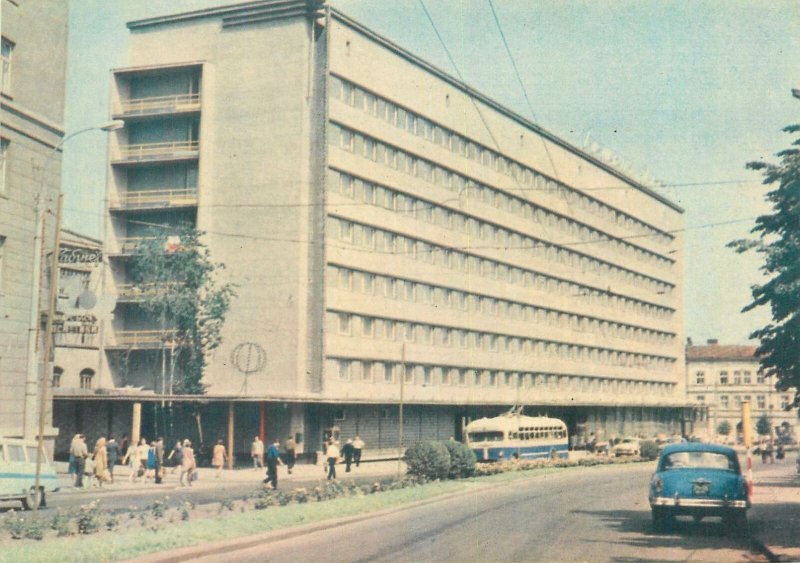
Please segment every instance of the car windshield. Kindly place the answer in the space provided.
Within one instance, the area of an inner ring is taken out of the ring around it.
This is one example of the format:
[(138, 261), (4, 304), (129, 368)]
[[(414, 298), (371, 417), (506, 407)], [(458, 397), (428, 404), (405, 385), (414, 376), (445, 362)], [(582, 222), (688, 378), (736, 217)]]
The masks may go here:
[(734, 458), (722, 453), (698, 451), (694, 452), (678, 452), (667, 455), (662, 462), (662, 470), (668, 470), (686, 468), (699, 468), (720, 469), (734, 471), (738, 471), (738, 463)]

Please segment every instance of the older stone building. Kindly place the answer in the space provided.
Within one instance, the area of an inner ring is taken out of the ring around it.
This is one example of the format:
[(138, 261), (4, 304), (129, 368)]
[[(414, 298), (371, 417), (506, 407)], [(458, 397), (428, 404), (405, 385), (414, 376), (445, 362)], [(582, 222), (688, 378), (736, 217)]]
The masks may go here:
[[(41, 345), (40, 312), (49, 278), (42, 258), (53, 250), (58, 191), (60, 183), (61, 152), (58, 148), (63, 136), (67, 27), (67, 0), (33, 1), (24, 2), (0, 0), (2, 13), (0, 56), (0, 247), (0, 436), (34, 438), (38, 431), (40, 367), (36, 350)], [(48, 419), (46, 433), (53, 435)]]
[[(270, 438), (298, 433), (310, 451), (330, 432), (362, 436), (372, 451), (397, 447), (399, 398), (406, 403), (404, 439), (459, 437), (464, 419), (518, 405), (566, 419), (573, 434), (649, 434), (680, 429), (684, 406), (682, 324), (681, 209), (663, 196), (535, 125), (322, 2), (291, 0), (253, 2), (131, 22), (128, 65), (112, 72), (113, 117), (126, 120), (126, 127), (113, 136), (110, 149), (107, 293), (119, 296), (114, 318), (104, 332), (101, 380), (114, 401), (98, 392), (84, 400), (126, 411), (142, 402), (143, 432), (226, 434), (237, 451), (246, 451), (255, 432)], [(154, 227), (169, 230), (184, 222), (204, 230), (214, 259), (226, 264), (225, 278), (239, 284), (220, 347), (210, 360), (202, 406), (196, 397), (163, 396), (165, 365), (173, 352), (163, 328), (140, 308), (142, 296), (131, 293), (128, 265), (137, 245)], [(176, 408), (172, 427), (160, 415), (165, 401)]]
[[(689, 401), (695, 404), (698, 409), (706, 411), (708, 436), (723, 440), (735, 441), (738, 427), (740, 433), (742, 401), (749, 401), (751, 406), (751, 417), (754, 425), (760, 417), (767, 417), (773, 430), (773, 437), (780, 433), (787, 433), (791, 436), (795, 435), (798, 422), (796, 410), (787, 410), (793, 399), (794, 391), (779, 392), (775, 390), (775, 381), (771, 378), (766, 378), (760, 369), (759, 360), (755, 355), (756, 345), (720, 345), (717, 340), (709, 340), (706, 345), (689, 345), (686, 352), (687, 370), (687, 393)], [(729, 436), (718, 436), (717, 429), (722, 421), (727, 421), (731, 429)]]

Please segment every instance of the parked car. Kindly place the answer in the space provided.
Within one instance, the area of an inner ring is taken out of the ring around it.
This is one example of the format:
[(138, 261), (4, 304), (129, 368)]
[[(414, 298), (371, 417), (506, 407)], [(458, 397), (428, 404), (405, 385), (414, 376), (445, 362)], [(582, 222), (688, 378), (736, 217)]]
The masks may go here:
[(659, 452), (663, 450), (667, 445), (685, 443), (688, 441), (680, 435), (674, 435), (657, 441), (658, 445)]
[(38, 491), (35, 484), (37, 442), (33, 440), (25, 440), (5, 438), (0, 437), (0, 501), (20, 501), (25, 509), (31, 509), (45, 505), (46, 492), (56, 492), (58, 488), (58, 480), (55, 470), (43, 453), (42, 462), (40, 468), (40, 483)]
[(628, 455), (629, 456), (638, 456), (641, 451), (640, 439), (631, 437), (626, 437), (612, 448), (612, 452), (616, 458), (617, 457)]
[(666, 446), (660, 455), (656, 471), (651, 479), (649, 497), (654, 528), (662, 530), (670, 526), (675, 516), (688, 515), (699, 521), (708, 516), (722, 517), (724, 522), (736, 530), (745, 529), (747, 522), (746, 512), (751, 506), (747, 481), (743, 475), (735, 450), (725, 446), (697, 443), (683, 443)]

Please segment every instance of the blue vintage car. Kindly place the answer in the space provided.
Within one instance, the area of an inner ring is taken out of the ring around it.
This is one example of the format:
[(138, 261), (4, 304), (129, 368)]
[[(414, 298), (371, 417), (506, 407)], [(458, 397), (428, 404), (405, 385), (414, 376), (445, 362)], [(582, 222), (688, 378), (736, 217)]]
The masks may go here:
[(746, 480), (742, 474), (736, 452), (731, 448), (717, 445), (697, 443), (680, 443), (666, 446), (660, 455), (656, 471), (651, 480), (649, 498), (654, 526), (658, 531), (669, 527), (675, 515), (690, 515), (697, 521), (707, 516), (717, 516), (734, 529), (744, 529), (747, 524), (746, 512), (750, 507), (749, 490)]

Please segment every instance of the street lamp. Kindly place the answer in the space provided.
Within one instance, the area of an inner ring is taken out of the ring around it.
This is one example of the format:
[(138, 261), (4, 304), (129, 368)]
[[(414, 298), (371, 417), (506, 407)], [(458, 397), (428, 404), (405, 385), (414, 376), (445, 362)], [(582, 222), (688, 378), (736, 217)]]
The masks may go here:
[(86, 132), (97, 130), (109, 132), (121, 129), (126, 123), (121, 120), (113, 120), (101, 124), (81, 129), (64, 136), (52, 149), (43, 163), (41, 184), (37, 198), (37, 214), (34, 256), (35, 263), (33, 284), (32, 317), (34, 324), (29, 335), (29, 381), (39, 376), (36, 371), (41, 363), (42, 369), (39, 385), (39, 399), (36, 470), (32, 502), (34, 510), (38, 510), (40, 502), (40, 481), (43, 450), (45, 418), (49, 381), (51, 350), (53, 346), (53, 319), (55, 315), (59, 278), (58, 256), (59, 252), (63, 194), (60, 188), (60, 178), (58, 188), (58, 199), (53, 250), (51, 256), (51, 276), (47, 306), (47, 318), (45, 330), (45, 342), (42, 352), (42, 362), (34, 357), (38, 338), (39, 321), (38, 302), (41, 284), (41, 251), (43, 243), (43, 210), (41, 203), (45, 187), (47, 167), (67, 141)]

